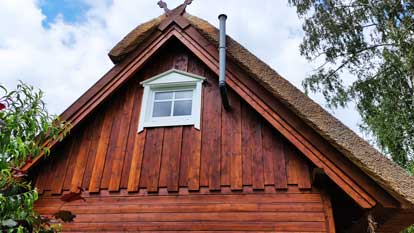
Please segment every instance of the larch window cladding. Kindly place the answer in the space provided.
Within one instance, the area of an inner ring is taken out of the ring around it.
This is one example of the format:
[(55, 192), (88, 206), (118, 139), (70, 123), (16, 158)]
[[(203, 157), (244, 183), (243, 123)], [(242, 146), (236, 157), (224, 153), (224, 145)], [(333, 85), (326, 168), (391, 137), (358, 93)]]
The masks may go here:
[(202, 92), (202, 84), (205, 78), (197, 75), (173, 69), (171, 70), (151, 78), (140, 83), (144, 88), (140, 118), (139, 121), (138, 132), (142, 132), (144, 128), (173, 126), (190, 125), (194, 125), (195, 129), (200, 129), (201, 102)]

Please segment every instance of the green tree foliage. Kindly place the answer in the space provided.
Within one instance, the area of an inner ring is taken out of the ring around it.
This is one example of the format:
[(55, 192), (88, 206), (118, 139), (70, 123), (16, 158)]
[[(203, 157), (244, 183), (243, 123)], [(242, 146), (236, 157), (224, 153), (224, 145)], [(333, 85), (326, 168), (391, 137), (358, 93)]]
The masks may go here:
[[(414, 172), (414, 38), (414, 2), (410, 0), (289, 0), (290, 4), (295, 7), (299, 16), (304, 19), (303, 27), (305, 35), (300, 47), (301, 54), (311, 61), (323, 61), (322, 65), (316, 69), (314, 73), (304, 80), (303, 85), (306, 91), (322, 92), (330, 108), (345, 107), (349, 102), (354, 101), (363, 121), (361, 128), (374, 136), (379, 147), (397, 163), (412, 173)], [(413, 227), (404, 232), (414, 232)]]
[(301, 54), (311, 61), (323, 61), (323, 65), (317, 68), (313, 74), (306, 78), (303, 84), (305, 91), (322, 92), (330, 108), (344, 107), (351, 101), (355, 101), (363, 122), (361, 128), (374, 136), (379, 147), (397, 163), (413, 173), (414, 164), (413, 160), (414, 152), (414, 32), (414, 2), (410, 0), (289, 0), (290, 4), (295, 7), (299, 16), (304, 19), (303, 27), (305, 35), (300, 47)]
[(33, 205), (37, 198), (37, 192), (25, 178), (26, 174), (18, 168), (41, 154), (49, 155), (49, 148), (51, 140), (57, 140), (67, 134), (69, 129), (69, 124), (58, 119), (57, 117), (49, 115), (42, 100), (43, 93), (26, 84), (20, 83), (14, 91), (8, 92), (6, 88), (0, 85), (0, 91), (3, 92), (0, 98), (0, 231), (5, 232), (54, 232), (58, 229), (49, 223), (48, 219), (43, 218), (33, 210)]

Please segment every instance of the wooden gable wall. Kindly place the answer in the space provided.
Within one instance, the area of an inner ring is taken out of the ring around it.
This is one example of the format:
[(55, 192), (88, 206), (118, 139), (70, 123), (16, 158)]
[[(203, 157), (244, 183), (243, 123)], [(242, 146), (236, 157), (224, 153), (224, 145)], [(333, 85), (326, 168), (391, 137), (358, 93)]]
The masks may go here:
[[(250, 186), (254, 189), (263, 190), (265, 186), (270, 185), (278, 189), (286, 189), (288, 185), (297, 185), (301, 189), (311, 189), (309, 165), (305, 158), (258, 114), (233, 92), (229, 92), (232, 110), (228, 113), (222, 108), (216, 77), (196, 59), (181, 47), (175, 47), (172, 53), (170, 47), (152, 60), (147, 67), (115, 94), (81, 126), (77, 129), (56, 149), (54, 157), (47, 164), (47, 172), (41, 172), (35, 183), (40, 192), (49, 191), (53, 194), (59, 194), (65, 190), (78, 191), (78, 186), (92, 193), (105, 189), (116, 191), (123, 189), (136, 192), (140, 188), (145, 188), (150, 192), (157, 192), (159, 188), (167, 187), (169, 191), (178, 191), (178, 187), (187, 187), (191, 190), (197, 190), (201, 187), (207, 187), (211, 190), (218, 190), (225, 185), (239, 191), (245, 186)], [(203, 86), (202, 123), (200, 132), (191, 126), (156, 128), (147, 129), (137, 135), (137, 128), (142, 92), (139, 82), (172, 68), (176, 68), (207, 77), (207, 81)]]
[[(222, 108), (216, 76), (177, 41), (173, 40), (157, 53), (137, 75), (115, 93), (54, 150), (54, 155), (37, 167), (35, 183), (42, 196), (36, 209), (43, 214), (51, 214), (59, 209), (72, 210), (77, 217), (74, 224), (67, 224), (67, 230), (116, 230), (123, 226), (127, 230), (184, 230), (242, 230), (246, 229), (280, 231), (333, 232), (333, 217), (327, 197), (311, 184), (311, 165), (302, 154), (235, 93), (229, 90), (232, 111), (228, 112)], [(139, 82), (173, 68), (207, 77), (203, 90), (201, 130), (197, 130), (191, 126), (146, 129), (138, 135), (137, 127), (143, 90)], [(58, 198), (64, 193), (79, 192), (81, 187), (84, 191), (85, 202), (64, 203)], [(150, 225), (152, 221), (170, 222), (170, 225)], [(210, 225), (200, 226), (197, 222), (208, 221)], [(180, 212), (171, 217), (169, 212)], [(179, 207), (180, 203), (186, 203), (186, 207)], [(151, 195), (150, 199), (140, 199)], [(99, 223), (102, 219), (108, 224)], [(175, 207), (168, 206), (174, 202)], [(135, 222), (128, 225), (124, 222)]]

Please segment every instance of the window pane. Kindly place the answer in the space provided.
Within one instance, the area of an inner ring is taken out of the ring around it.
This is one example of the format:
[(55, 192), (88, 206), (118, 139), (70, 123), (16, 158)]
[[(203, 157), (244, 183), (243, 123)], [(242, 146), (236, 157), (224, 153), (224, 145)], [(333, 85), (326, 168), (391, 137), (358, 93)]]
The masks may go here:
[(174, 106), (174, 110), (173, 115), (176, 116), (184, 116), (191, 115), (192, 105), (192, 101), (190, 100), (186, 100), (184, 101), (175, 101)]
[(172, 99), (173, 93), (174, 92), (156, 92), (155, 95), (155, 100), (167, 100)]
[(172, 102), (170, 101), (166, 102), (156, 102), (154, 103), (153, 114), (152, 116), (155, 117), (161, 117), (170, 116), (171, 112), (171, 108)]
[(191, 98), (192, 100), (193, 92), (192, 90), (188, 90), (186, 91), (177, 91), (175, 95), (175, 99), (182, 99), (187, 98), (185, 99)]

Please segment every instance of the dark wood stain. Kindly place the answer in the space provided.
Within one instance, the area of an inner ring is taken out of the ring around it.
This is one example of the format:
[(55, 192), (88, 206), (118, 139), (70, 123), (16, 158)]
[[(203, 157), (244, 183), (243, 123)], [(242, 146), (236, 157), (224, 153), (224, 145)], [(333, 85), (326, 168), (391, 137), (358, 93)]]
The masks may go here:
[[(159, 56), (152, 58), (156, 62), (151, 63), (123, 88), (114, 94), (113, 98), (98, 109), (82, 128), (77, 129), (56, 151), (60, 156), (47, 166), (56, 175), (48, 182), (41, 182), (49, 176), (40, 175), (36, 183), (39, 189), (52, 190), (55, 195), (65, 190), (74, 190), (79, 186), (92, 192), (103, 190), (115, 191), (128, 188), (130, 181), (137, 187), (133, 191), (144, 188), (151, 192), (157, 192), (160, 187), (176, 193), (180, 187), (186, 187), (192, 190), (197, 190), (201, 187), (207, 187), (211, 190), (219, 190), (223, 187), (230, 187), (234, 190), (240, 190), (245, 186), (251, 186), (256, 190), (261, 190), (270, 185), (278, 189), (287, 189), (287, 185), (296, 185), (303, 189), (311, 189), (309, 165), (302, 155), (253, 109), (230, 89), (229, 96), (233, 108), (229, 111), (222, 109), (216, 78), (208, 68), (181, 47), (174, 47), (172, 53), (160, 52)], [(138, 135), (137, 130), (143, 91), (138, 82), (171, 68), (175, 68), (205, 76), (207, 79), (203, 87), (202, 113), (201, 130), (197, 130), (190, 126), (147, 129)], [(131, 176), (140, 179), (131, 181)]]
[[(141, 70), (88, 118), (88, 124), (81, 125), (54, 152), (59, 153), (59, 158), (47, 164), (45, 171), (38, 174), (36, 185), (46, 195), (77, 191), (77, 186), (85, 189), (86, 203), (94, 203), (92, 209), (69, 203), (64, 208), (73, 210), (77, 217), (74, 223), (65, 225), (64, 229), (82, 231), (95, 230), (116, 231), (120, 229), (143, 231), (183, 230), (194, 231), (200, 230), (223, 231), (237, 230), (294, 232), (302, 230), (320, 232), (326, 231), (325, 214), (319, 191), (311, 185), (309, 164), (306, 159), (234, 91), (229, 88), (229, 97), (232, 108), (229, 112), (222, 108), (216, 77), (209, 69), (184, 48), (175, 42), (162, 50)], [(189, 126), (149, 128), (140, 133), (137, 132), (143, 90), (139, 82), (173, 68), (178, 69), (206, 77), (206, 81), (203, 85), (201, 131)], [(37, 208), (42, 213), (49, 214), (58, 208), (59, 200), (53, 197), (40, 200)], [(44, 174), (51, 171), (56, 175), (51, 178)], [(98, 220), (106, 223), (101, 225), (95, 225)], [(140, 220), (128, 225), (125, 221), (135, 221)], [(204, 222), (195, 225), (191, 222)], [(47, 202), (51, 205), (43, 206)]]

